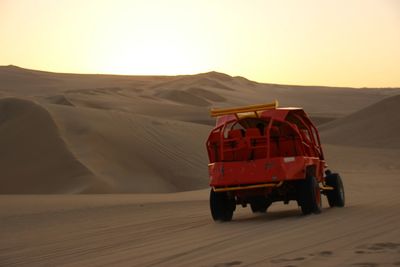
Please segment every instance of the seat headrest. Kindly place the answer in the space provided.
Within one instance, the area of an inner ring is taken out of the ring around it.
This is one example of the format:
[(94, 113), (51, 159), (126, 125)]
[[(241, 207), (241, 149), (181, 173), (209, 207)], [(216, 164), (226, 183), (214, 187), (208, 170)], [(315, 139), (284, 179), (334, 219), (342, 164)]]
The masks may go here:
[(275, 126), (272, 126), (270, 130), (270, 136), (273, 137), (277, 137), (281, 134), (280, 133), (279, 127)]
[(246, 131), (246, 136), (261, 136), (261, 133), (259, 129), (257, 128), (248, 128)]
[(243, 129), (235, 129), (228, 132), (228, 137), (231, 138), (239, 138), (243, 137), (242, 130)]

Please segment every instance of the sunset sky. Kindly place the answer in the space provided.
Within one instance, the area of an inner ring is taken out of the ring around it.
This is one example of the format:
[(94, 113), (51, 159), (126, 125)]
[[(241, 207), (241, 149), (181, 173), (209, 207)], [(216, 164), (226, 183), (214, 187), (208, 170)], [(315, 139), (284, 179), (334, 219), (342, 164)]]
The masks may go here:
[(0, 65), (16, 65), (21, 67), (60, 72), (131, 74), (191, 74), (215, 70), (235, 76), (237, 75), (261, 82), (289, 84), (367, 87), (400, 87), (400, 0), (339, 0), (335, 1), (315, 0), (278, 0), (274, 1), (242, 0), (164, 0), (131, 0), (93, 1), (71, 0), (0, 0)]

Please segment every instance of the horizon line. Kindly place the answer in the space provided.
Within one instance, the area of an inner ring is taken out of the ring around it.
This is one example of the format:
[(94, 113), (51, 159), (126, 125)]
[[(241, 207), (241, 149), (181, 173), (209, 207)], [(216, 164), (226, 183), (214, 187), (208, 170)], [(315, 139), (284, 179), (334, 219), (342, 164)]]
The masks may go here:
[(262, 82), (249, 79), (244, 76), (238, 75), (233, 76), (224, 72), (213, 70), (208, 71), (204, 72), (195, 73), (177, 74), (133, 74), (111, 73), (99, 73), (77, 72), (63, 72), (39, 69), (35, 69), (23, 67), (17, 65), (11, 64), (6, 65), (0, 65), (0, 67), (16, 68), (18, 69), (32, 71), (50, 73), (54, 74), (75, 75), (93, 75), (116, 76), (143, 77), (169, 77), (188, 76), (192, 76), (208, 74), (215, 73), (224, 75), (228, 76), (232, 78), (243, 78), (249, 81), (256, 83), (268, 85), (286, 86), (303, 87), (311, 87), (334, 88), (340, 88), (363, 89), (379, 89), (383, 90), (386, 89), (393, 90), (400, 89), (400, 86), (395, 86), (373, 87), (361, 86), (363, 87), (343, 86), (319, 85), (313, 85), (307, 84), (309, 85), (299, 84), (288, 84), (268, 82)]

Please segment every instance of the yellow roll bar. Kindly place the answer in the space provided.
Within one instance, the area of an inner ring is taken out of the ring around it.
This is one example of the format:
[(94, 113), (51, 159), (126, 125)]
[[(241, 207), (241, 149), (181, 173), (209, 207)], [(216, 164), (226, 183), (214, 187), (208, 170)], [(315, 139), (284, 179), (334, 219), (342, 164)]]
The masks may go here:
[(259, 111), (272, 109), (276, 109), (278, 106), (278, 102), (276, 99), (273, 103), (265, 104), (252, 105), (239, 107), (230, 108), (212, 109), (211, 108), (210, 113), (211, 117), (216, 117), (220, 116), (233, 114), (237, 115), (239, 113), (247, 113), (252, 112), (256, 113)]

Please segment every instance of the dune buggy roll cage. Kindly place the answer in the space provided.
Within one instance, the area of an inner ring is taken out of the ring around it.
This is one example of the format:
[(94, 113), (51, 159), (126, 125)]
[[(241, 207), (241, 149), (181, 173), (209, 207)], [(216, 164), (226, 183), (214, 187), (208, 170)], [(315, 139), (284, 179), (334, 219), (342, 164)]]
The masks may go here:
[[(216, 162), (230, 160), (226, 158), (227, 152), (235, 152), (241, 148), (237, 145), (231, 145), (239, 139), (227, 137), (227, 132), (232, 131), (235, 125), (240, 124), (245, 130), (252, 130), (257, 128), (257, 122), (264, 122), (264, 132), (260, 135), (244, 136), (240, 138), (246, 142), (245, 146), (251, 151), (258, 149), (266, 149), (266, 159), (271, 157), (271, 141), (271, 131), (274, 125), (279, 124), (289, 128), (300, 140), (302, 145), (297, 147), (300, 151), (299, 155), (307, 155), (317, 157), (324, 161), (323, 152), (321, 148), (320, 139), (316, 128), (301, 108), (278, 108), (278, 103), (275, 99), (275, 102), (269, 104), (253, 105), (234, 108), (220, 109), (212, 109), (209, 114), (213, 117), (218, 117), (215, 129), (213, 129), (207, 142), (209, 158)], [(219, 136), (218, 145), (212, 145), (210, 140), (213, 135), (215, 139)]]

